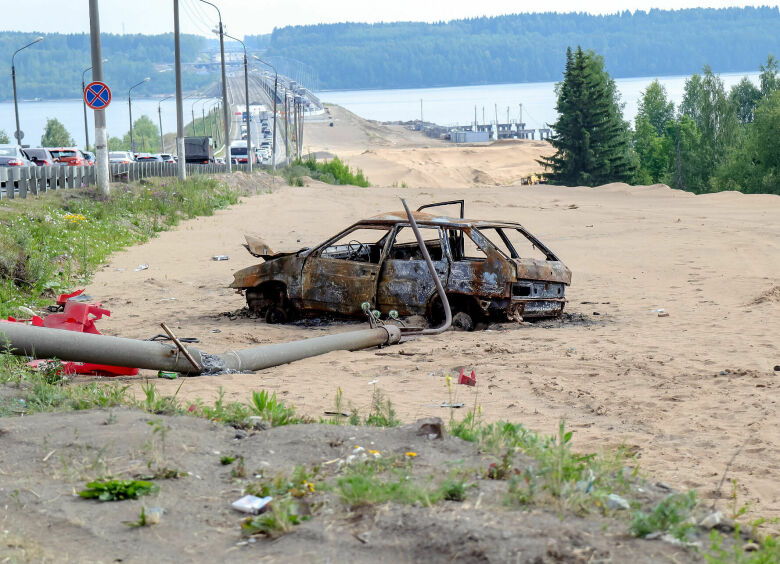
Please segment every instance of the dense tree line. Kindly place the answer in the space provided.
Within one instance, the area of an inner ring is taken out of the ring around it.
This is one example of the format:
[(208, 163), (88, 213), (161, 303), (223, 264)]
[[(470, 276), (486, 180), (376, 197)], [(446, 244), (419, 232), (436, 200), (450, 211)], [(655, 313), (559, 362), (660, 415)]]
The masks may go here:
[[(10, 63), (13, 52), (43, 34), (45, 40), (19, 53), (15, 59), (18, 95), (22, 99), (40, 98), (53, 99), (81, 97), (82, 72), (91, 66), (90, 39), (88, 34), (47, 34), (12, 32), (0, 32), (0, 60)], [(126, 35), (102, 34), (102, 55), (109, 60), (103, 65), (104, 79), (111, 87), (115, 96), (126, 94), (128, 88), (148, 75), (152, 80), (137, 91), (139, 95), (169, 93), (175, 91), (173, 70), (160, 71), (160, 65), (173, 65), (173, 34), (149, 35)], [(213, 83), (218, 74), (197, 70), (185, 64), (183, 80), (186, 90), (201, 88)], [(201, 51), (207, 40), (195, 35), (181, 35), (183, 63), (195, 63), (201, 55)], [(7, 101), (13, 98), (10, 67), (7, 72), (0, 73), (0, 100)], [(91, 72), (86, 72), (86, 82), (91, 81)]]
[(707, 63), (719, 72), (744, 71), (771, 52), (780, 52), (780, 12), (777, 7), (747, 8), (628, 11), (610, 15), (540, 13), (478, 18), (428, 24), (411, 22), (368, 24), (349, 23), (286, 27), (274, 30), (269, 40), (268, 36), (247, 36), (248, 45), (268, 49), (267, 56), (292, 58), (316, 68), (323, 89), (401, 88), (559, 80), (560, 76), (560, 57), (569, 45), (581, 45), (602, 55), (608, 60), (612, 77), (683, 75), (698, 71)]
[(593, 186), (618, 181), (640, 184), (665, 183), (673, 187), (698, 193), (731, 190), (753, 193), (780, 193), (780, 88), (780, 64), (771, 54), (761, 66), (758, 87), (746, 78), (727, 92), (721, 79), (705, 64), (702, 74), (695, 74), (686, 80), (683, 99), (677, 109), (668, 98), (665, 88), (656, 80), (645, 89), (640, 100), (633, 131), (623, 119), (622, 108), (614, 83), (604, 66), (604, 59), (592, 51), (584, 51), (579, 47), (574, 51), (567, 49), (563, 80), (556, 85), (558, 119), (554, 125), (555, 133), (550, 142), (556, 150), (554, 154), (539, 161), (546, 169), (549, 182), (556, 184)]

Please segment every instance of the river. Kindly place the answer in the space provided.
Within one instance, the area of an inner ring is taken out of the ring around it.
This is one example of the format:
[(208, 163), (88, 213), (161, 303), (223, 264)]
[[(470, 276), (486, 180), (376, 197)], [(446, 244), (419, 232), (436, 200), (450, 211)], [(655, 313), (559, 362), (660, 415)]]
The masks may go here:
[[(417, 89), (335, 91), (317, 92), (322, 102), (339, 104), (364, 118), (383, 121), (405, 121), (421, 119), (421, 102), (423, 120), (443, 125), (469, 124), (474, 121), (476, 108), (477, 120), (491, 122), (497, 119), (503, 123), (507, 120), (518, 121), (522, 103), (522, 119), (528, 128), (539, 129), (556, 120), (554, 82), (539, 82), (535, 83), (505, 84)], [(84, 145), (84, 121), (81, 99), (71, 100), (33, 101), (20, 102), (19, 107), (21, 128), (25, 133), (24, 143), (34, 145), (39, 144), (48, 117), (55, 117), (61, 121), (80, 147)], [(624, 103), (624, 118), (633, 122), (641, 93), (655, 77), (620, 78), (615, 81)], [(128, 100), (115, 97), (107, 111), (107, 128), (110, 136), (122, 137), (129, 130)], [(158, 125), (158, 99), (133, 98), (133, 119), (145, 115)], [(677, 105), (682, 99), (686, 76), (658, 77), (672, 101)], [(0, 128), (10, 136), (14, 130), (14, 111), (12, 102), (0, 103)], [(170, 99), (161, 103), (163, 132), (175, 131), (175, 103)], [(757, 85), (758, 72), (724, 74), (720, 75), (728, 90), (746, 75)], [(185, 120), (190, 121), (194, 104), (195, 116), (199, 117), (204, 104), (208, 109), (211, 103), (184, 101)], [(88, 110), (90, 140), (94, 142), (93, 119), (92, 112)]]

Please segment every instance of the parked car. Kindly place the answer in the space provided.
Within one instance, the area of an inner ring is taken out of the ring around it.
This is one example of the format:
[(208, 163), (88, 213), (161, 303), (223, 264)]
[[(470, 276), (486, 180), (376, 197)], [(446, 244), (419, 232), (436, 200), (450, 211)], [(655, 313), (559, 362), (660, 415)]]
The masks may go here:
[(20, 147), (16, 145), (5, 144), (0, 146), (0, 166), (7, 167), (19, 167), (36, 166), (33, 162), (29, 160)]
[(136, 161), (141, 162), (164, 162), (161, 156), (157, 154), (141, 153), (136, 156)]
[(161, 157), (164, 162), (171, 163), (175, 163), (177, 162), (174, 156), (170, 154), (160, 154), (159, 156)]
[[(405, 213), (391, 212), (360, 221), (314, 248), (275, 254), (259, 239), (247, 237), (247, 250), (265, 262), (235, 272), (231, 287), (244, 292), (249, 310), (264, 316), (268, 323), (284, 322), (298, 315), (327, 313), (350, 317), (365, 317), (362, 305), (365, 301), (386, 314), (393, 309), (403, 316), (424, 315), (435, 324), (445, 317), (443, 308)], [(454, 326), (472, 330), (476, 324), (492, 318), (516, 320), (561, 316), (565, 305), (565, 287), (571, 283), (571, 272), (551, 250), (518, 223), (463, 219), (463, 200), (422, 206), (414, 215), (451, 305)], [(425, 208), (460, 203), (461, 217), (454, 218), (420, 212)]]
[(96, 158), (94, 153), (88, 151), (84, 151), (83, 153), (86, 161), (86, 164), (90, 165), (94, 165), (96, 161)]
[(128, 164), (135, 161), (133, 154), (129, 151), (109, 151), (109, 164)]
[(223, 157), (215, 157), (214, 160), (215, 164), (225, 164), (225, 158)]
[(54, 165), (54, 158), (49, 150), (45, 148), (23, 148), (22, 151), (28, 159), (38, 166), (50, 166)]
[(87, 164), (87, 162), (84, 155), (80, 149), (73, 147), (67, 148), (49, 148), (49, 150), (57, 164), (71, 166), (83, 166)]

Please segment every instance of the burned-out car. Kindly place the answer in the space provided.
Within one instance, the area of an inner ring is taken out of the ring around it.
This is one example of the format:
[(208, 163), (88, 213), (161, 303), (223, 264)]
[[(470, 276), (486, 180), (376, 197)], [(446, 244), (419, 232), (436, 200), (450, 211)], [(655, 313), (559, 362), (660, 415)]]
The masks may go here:
[[(365, 302), (385, 314), (395, 309), (401, 316), (422, 315), (435, 324), (445, 316), (434, 284), (405, 212), (391, 212), (360, 221), (315, 247), (288, 253), (274, 253), (258, 240), (247, 237), (247, 249), (265, 262), (235, 272), (232, 287), (245, 294), (248, 307), (271, 323), (285, 322), (295, 316), (327, 313), (350, 317), (366, 316), (360, 306)], [(467, 329), (488, 318), (517, 320), (560, 316), (566, 303), (565, 290), (571, 281), (571, 272), (557, 256), (520, 224), (508, 222), (463, 219), (464, 201), (424, 205), (413, 214), (451, 305), (454, 325)], [(447, 217), (421, 211), (429, 207), (460, 204), (460, 218)]]

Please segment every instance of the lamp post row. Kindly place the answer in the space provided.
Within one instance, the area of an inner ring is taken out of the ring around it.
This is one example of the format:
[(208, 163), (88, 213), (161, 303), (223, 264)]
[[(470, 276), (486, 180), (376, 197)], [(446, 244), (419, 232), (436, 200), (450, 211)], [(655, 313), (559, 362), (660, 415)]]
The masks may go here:
[[(230, 149), (230, 122), (226, 78), (224, 47), (224, 35), (241, 43), (244, 51), (244, 71), (246, 118), (247, 122), (247, 159), (251, 168), (253, 164), (251, 133), (251, 117), (249, 109), (248, 76), (248, 63), (246, 46), (243, 41), (225, 33), (220, 9), (214, 4), (206, 0), (200, 0), (216, 9), (219, 21), (220, 50), (222, 89), (222, 100), (225, 152), (225, 161), (229, 171), (231, 170)], [(177, 148), (179, 153), (183, 153), (183, 134), (181, 112), (181, 82), (179, 36), (178, 0), (174, 0), (175, 54), (176, 61), (177, 137)], [(86, 72), (98, 68), (97, 72), (102, 79), (102, 63), (108, 61), (94, 54), (100, 51), (99, 38), (99, 18), (96, 0), (90, 0), (90, 19), (92, 40), (93, 64), (82, 72), (82, 95), (86, 86)], [(45, 39), (41, 36), (13, 52), (11, 69), (14, 100), (15, 122), (16, 128), (14, 136), (20, 145), (24, 135), (20, 126), (16, 80), (15, 57), (21, 51)], [(254, 58), (272, 68), (275, 74), (274, 89), (274, 136), (272, 142), (272, 164), (275, 169), (276, 139), (276, 114), (278, 75), (276, 68), (255, 56)], [(128, 89), (128, 108), (131, 151), (135, 151), (132, 116), (132, 99), (131, 94), (133, 89), (151, 79), (148, 77)], [(89, 150), (89, 132), (86, 105), (82, 97), (85, 128), (85, 148)], [(160, 131), (161, 150), (164, 150), (161, 114), (161, 102), (174, 96), (169, 96), (160, 100), (158, 107), (158, 115)], [(202, 110), (204, 114), (202, 122), (205, 136), (205, 105)], [(180, 166), (180, 179), (185, 176), (183, 166)], [(106, 151), (101, 142), (100, 153)], [(194, 103), (192, 110), (194, 128)]]

